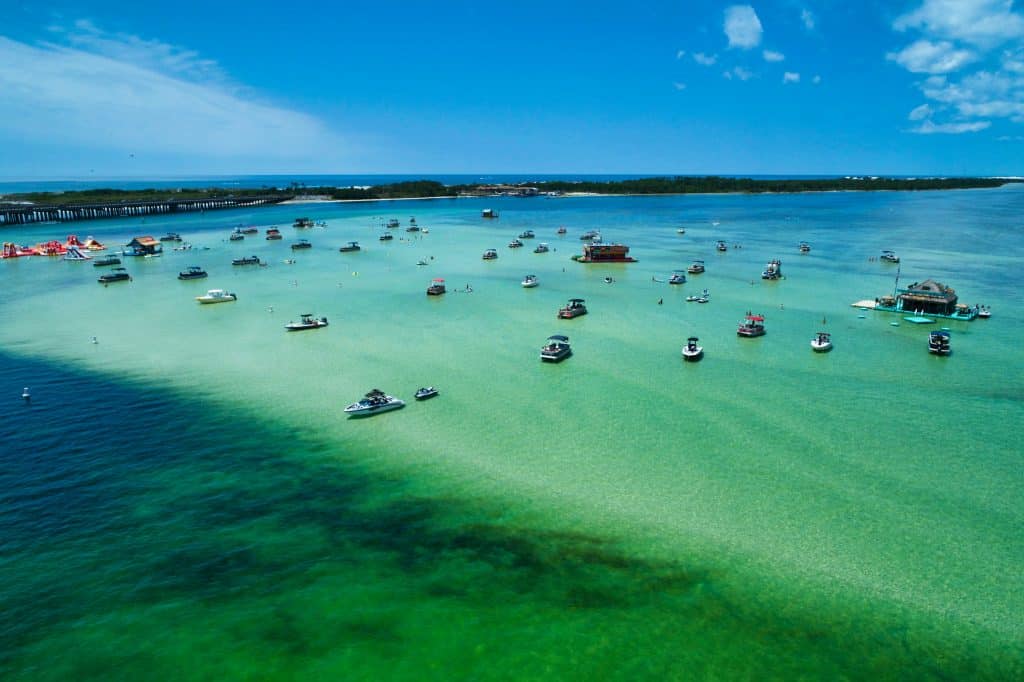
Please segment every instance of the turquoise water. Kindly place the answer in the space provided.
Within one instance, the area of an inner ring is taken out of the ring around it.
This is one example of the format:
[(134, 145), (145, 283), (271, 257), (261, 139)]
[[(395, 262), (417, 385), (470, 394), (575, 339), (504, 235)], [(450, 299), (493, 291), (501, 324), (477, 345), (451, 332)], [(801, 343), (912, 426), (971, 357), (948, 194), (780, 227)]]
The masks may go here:
[[(1024, 658), (1021, 448), (1015, 444), (1024, 395), (1017, 290), (1024, 253), (1020, 219), (1024, 190), (1012, 188), (959, 192), (595, 198), (323, 204), (187, 215), (161, 221), (103, 221), (5, 230), (5, 239), (27, 244), (77, 231), (116, 245), (137, 234), (178, 231), (198, 249), (127, 263), (134, 281), (102, 287), (91, 265), (36, 258), (0, 262), (6, 313), (0, 328), (0, 436), (3, 442), (0, 590), (8, 617), (0, 657), (5, 676), (29, 679), (252, 676), (663, 677), (1020, 677)], [(870, 259), (886, 247), (901, 254), (901, 283), (932, 277), (955, 287), (965, 302), (992, 305), (993, 319), (950, 323), (954, 354), (942, 359), (926, 353), (927, 329), (849, 306), (892, 290), (897, 269)], [(581, 249), (577, 234), (592, 228), (631, 246), (634, 265), (581, 265), (568, 260)], [(409, 400), (408, 408), (370, 419), (345, 420), (340, 409), (374, 386)], [(575, 356), (557, 366), (539, 363), (537, 349), (554, 332), (570, 336)], [(281, 225), (285, 241), (225, 241), (232, 225)], [(378, 242), (384, 218), (413, 216), (430, 231)], [(737, 339), (734, 328), (747, 310), (766, 315), (767, 336)], [(282, 326), (305, 311), (331, 319), (327, 329), (288, 335)], [(526, 227), (554, 248), (546, 255), (504, 246)], [(238, 293), (238, 303), (199, 307), (191, 298), (214, 286)], [(677, 288), (658, 281), (698, 257), (708, 269)], [(556, 321), (557, 307), (576, 296), (587, 299), (590, 315)], [(707, 357), (684, 365), (679, 352), (688, 335), (699, 335)], [(808, 342), (819, 328), (833, 333), (834, 352), (813, 355)], [(764, 283), (758, 275), (770, 258), (781, 258), (785, 280)], [(194, 263), (207, 267), (209, 279), (179, 283), (175, 273)], [(267, 268), (232, 268), (230, 259), (253, 253), (271, 262)], [(430, 299), (423, 292), (433, 276), (448, 280), (449, 294)], [(289, 226), (301, 214), (329, 225), (300, 233)], [(438, 385), (441, 397), (413, 404), (415, 388)], [(289, 251), (293, 234), (315, 244), (308, 252)], [(684, 301), (706, 287), (712, 295), (707, 306)], [(350, 239), (363, 243), (359, 254), (336, 251)], [(497, 222), (479, 219), (483, 206), (500, 210)], [(528, 272), (541, 279), (536, 290), (518, 285)], [(499, 249), (498, 261), (480, 260), (485, 248)], [(718, 238), (742, 247), (713, 251)]]

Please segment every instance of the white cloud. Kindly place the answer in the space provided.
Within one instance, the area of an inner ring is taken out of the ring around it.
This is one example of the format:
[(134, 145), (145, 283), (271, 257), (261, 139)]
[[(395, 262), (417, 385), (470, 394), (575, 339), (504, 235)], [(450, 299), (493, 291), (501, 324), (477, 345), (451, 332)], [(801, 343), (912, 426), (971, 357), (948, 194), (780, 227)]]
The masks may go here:
[(1012, 0), (925, 0), (919, 8), (897, 18), (893, 26), (898, 31), (917, 29), (943, 38), (962, 41), (979, 46), (993, 46), (1007, 41), (1024, 37), (1024, 15), (1013, 12)]
[(960, 134), (970, 132), (976, 132), (986, 129), (991, 125), (989, 121), (962, 122), (954, 123), (935, 124), (931, 120), (925, 120), (919, 127), (909, 131), (920, 134), (934, 134), (938, 133), (953, 134)]
[(802, 9), (800, 17), (802, 22), (807, 30), (813, 30), (815, 27), (815, 17), (807, 8)]
[(899, 64), (909, 71), (917, 73), (926, 73), (935, 74), (948, 73), (956, 70), (976, 59), (976, 55), (968, 50), (956, 49), (952, 43), (947, 41), (935, 42), (922, 39), (909, 45), (897, 53), (887, 53), (886, 58)]
[[(87, 22), (79, 22), (74, 29), (80, 37), (68, 39), (79, 48), (49, 44), (33, 46), (0, 37), (0, 91), (5, 93), (5, 104), (0, 110), (0, 133), (48, 143), (98, 149), (173, 154), (203, 159), (257, 159), (274, 161), (300, 161), (339, 149), (343, 144), (321, 121), (307, 114), (240, 96), (233, 87), (218, 84), (224, 77), (217, 63), (157, 41), (107, 36)], [(207, 77), (211, 82), (192, 82), (185, 77)]]
[(820, 75), (815, 75), (812, 79), (812, 83), (816, 85), (821, 83), (822, 79)]
[(796, 72), (784, 72), (782, 80), (783, 84), (794, 83), (800, 83), (800, 74)]
[(767, 50), (763, 50), (763, 56), (764, 60), (768, 62), (779, 62), (784, 61), (785, 57), (782, 53), (775, 51)]
[(673, 86), (677, 91), (681, 91), (685, 89), (686, 89), (686, 84), (684, 83), (677, 82), (673, 82)]
[(930, 117), (935, 112), (927, 102), (913, 109), (908, 115), (908, 120), (915, 121), (922, 120)]
[(728, 7), (725, 11), (724, 31), (728, 39), (729, 47), (737, 47), (743, 49), (749, 49), (755, 47), (760, 43), (763, 30), (759, 19), (753, 7), (749, 5), (736, 5)]
[(678, 50), (676, 56), (676, 60), (681, 59), (685, 56), (686, 52), (685, 50)]
[(718, 56), (717, 54), (707, 55), (701, 52), (693, 53), (693, 58), (697, 63), (705, 66), (709, 66), (713, 65), (717, 62)]
[(1016, 135), (1011, 136), (1007, 135), (1003, 135), (996, 138), (999, 141), (1024, 141), (1024, 136)]
[(754, 73), (741, 67), (736, 67), (730, 72), (725, 73), (730, 73), (730, 77), (734, 76), (742, 81), (748, 81), (754, 78)]

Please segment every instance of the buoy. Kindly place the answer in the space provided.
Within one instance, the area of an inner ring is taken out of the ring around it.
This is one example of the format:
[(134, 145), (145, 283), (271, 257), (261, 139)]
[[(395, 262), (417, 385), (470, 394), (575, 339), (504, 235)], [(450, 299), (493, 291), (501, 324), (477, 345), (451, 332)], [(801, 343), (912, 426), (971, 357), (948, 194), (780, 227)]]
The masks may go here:
[(31, 399), (31, 398), (28, 386), (23, 388), (22, 398), (27, 401)]
[(96, 336), (92, 336), (91, 339), (91, 343), (96, 344), (98, 344), (98, 340)]

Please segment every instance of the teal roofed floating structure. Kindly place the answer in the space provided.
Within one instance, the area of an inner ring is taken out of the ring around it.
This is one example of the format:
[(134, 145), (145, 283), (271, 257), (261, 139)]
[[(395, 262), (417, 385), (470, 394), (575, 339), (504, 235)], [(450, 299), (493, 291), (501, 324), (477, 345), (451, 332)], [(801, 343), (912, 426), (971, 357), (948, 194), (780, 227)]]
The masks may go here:
[(921, 282), (916, 282), (903, 289), (895, 288), (893, 296), (885, 296), (877, 299), (874, 309), (886, 312), (911, 313), (916, 315), (970, 321), (978, 317), (978, 308), (958, 303), (958, 297), (954, 289), (930, 278)]

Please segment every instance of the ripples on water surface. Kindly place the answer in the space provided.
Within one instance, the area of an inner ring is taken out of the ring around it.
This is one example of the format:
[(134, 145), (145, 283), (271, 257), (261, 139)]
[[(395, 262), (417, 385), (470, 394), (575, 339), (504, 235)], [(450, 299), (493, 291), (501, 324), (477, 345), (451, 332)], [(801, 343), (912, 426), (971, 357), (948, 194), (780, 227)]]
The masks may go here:
[[(491, 201), (503, 217), (481, 225), (478, 202), (282, 207), (261, 212), (190, 215), (141, 227), (124, 221), (73, 225), (113, 243), (140, 232), (177, 231), (212, 250), (131, 263), (132, 284), (102, 289), (91, 266), (37, 259), (0, 264), (7, 304), (0, 330), (0, 599), (0, 671), (19, 679), (279, 677), (826, 677), (1019, 678), (1021, 670), (1021, 471), (1015, 432), (1022, 410), (1020, 318), (1009, 292), (1021, 264), (1021, 191), (930, 194)], [(954, 356), (943, 360), (924, 353), (924, 331), (874, 315), (861, 320), (847, 304), (891, 289), (893, 272), (866, 260), (883, 247), (900, 250), (905, 277), (935, 277), (997, 309), (992, 321), (954, 324)], [(328, 220), (329, 228), (306, 234), (316, 248), (285, 267), (286, 243), (220, 241), (237, 221), (289, 224), (299, 214)], [(405, 397), (426, 382), (443, 388), (436, 400), (359, 423), (339, 418), (342, 405), (376, 384)], [(594, 227), (631, 244), (639, 264), (590, 269), (567, 261), (578, 232)], [(414, 214), (432, 232), (415, 241), (378, 244), (377, 216)], [(557, 330), (571, 335), (578, 353), (560, 367), (540, 366), (535, 347)], [(734, 338), (735, 321), (751, 306), (768, 314), (769, 335), (747, 343)], [(650, 280), (699, 256), (709, 271), (676, 291)], [(503, 244), (527, 226), (558, 249), (544, 256), (507, 251)], [(307, 309), (332, 318), (327, 330), (287, 336), (281, 324)], [(566, 324), (554, 321), (554, 309), (571, 294), (587, 297), (592, 314)], [(238, 304), (196, 307), (190, 297), (216, 285), (239, 292)], [(700, 334), (709, 356), (697, 366), (682, 366), (678, 350), (688, 333)], [(806, 344), (825, 316), (837, 348), (827, 357), (813, 356)], [(433, 275), (475, 291), (428, 301), (422, 291)], [(772, 285), (749, 281), (772, 256), (782, 257), (787, 279)], [(241, 272), (226, 263), (252, 251), (272, 260), (271, 268)], [(181, 284), (173, 274), (196, 261), (211, 270), (210, 280)], [(38, 241), (66, 227), (38, 226), (18, 233), (16, 241)], [(700, 308), (681, 299), (705, 286), (713, 302)], [(718, 237), (744, 245), (718, 258), (710, 249)], [(539, 274), (542, 287), (524, 292), (517, 283), (527, 271)], [(361, 254), (336, 253), (349, 238), (363, 241)], [(495, 264), (478, 260), (487, 246), (501, 251)], [(807, 258), (794, 254), (801, 238), (815, 246)], [(17, 397), (30, 384), (31, 405)]]

